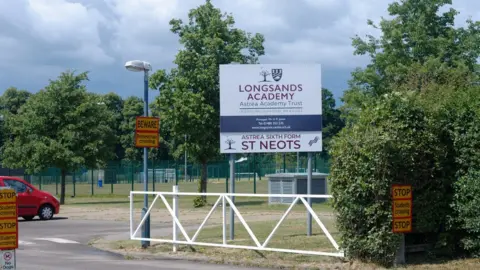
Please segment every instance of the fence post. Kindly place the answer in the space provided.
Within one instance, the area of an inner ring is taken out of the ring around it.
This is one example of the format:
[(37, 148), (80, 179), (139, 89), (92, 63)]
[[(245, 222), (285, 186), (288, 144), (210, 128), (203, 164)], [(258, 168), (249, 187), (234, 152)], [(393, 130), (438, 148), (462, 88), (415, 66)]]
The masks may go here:
[(225, 193), (228, 193), (229, 187), (229, 178), (227, 175), (226, 182)]
[[(178, 195), (173, 195), (173, 210), (175, 217), (173, 220), (173, 241), (177, 241), (177, 233), (178, 235), (177, 226), (175, 220), (175, 218), (179, 219), (178, 218)], [(178, 185), (174, 185), (173, 188), (173, 193), (178, 193)], [(175, 242), (173, 245), (173, 252), (176, 252), (177, 250), (177, 245)]]
[(76, 185), (75, 172), (73, 172), (73, 180), (72, 178), (73, 184), (73, 197), (77, 196), (76, 195)]
[(155, 159), (153, 157), (152, 160), (152, 171), (153, 175), (152, 180), (153, 187), (153, 191), (155, 191), (156, 174), (155, 171), (155, 161), (154, 163)]
[(253, 174), (254, 172), (253, 181), (253, 187), (254, 185), (253, 190), (254, 194), (256, 194), (257, 185), (256, 182), (256, 155), (257, 154), (253, 153)]
[(94, 194), (94, 171), (92, 168), (91, 173), (91, 196), (95, 195)]
[(55, 179), (56, 191), (56, 195), (58, 195), (58, 187), (59, 177), (57, 172), (59, 171), (57, 170), (55, 170)]
[(261, 158), (259, 163), (260, 166), (258, 168), (259, 173), (258, 174), (260, 182), (261, 181), (262, 167), (263, 169), (261, 162), (262, 159)]
[(39, 177), (39, 188), (41, 191), (42, 187), (42, 174), (40, 174)]
[[(110, 181), (111, 183), (111, 194), (114, 194), (114, 181), (113, 176)], [(104, 173), (104, 177), (106, 180), (105, 174), (107, 173)]]
[(226, 202), (225, 197), (226, 196), (222, 195), (222, 221), (223, 241), (223, 245), (225, 245), (227, 244), (226, 231), (227, 218), (226, 211)]
[(134, 172), (133, 168), (134, 169), (131, 162), (128, 164), (130, 164), (131, 180), (131, 191), (134, 191)]
[[(175, 159), (175, 185), (178, 186), (178, 180), (179, 182), (178, 173), (178, 168), (177, 170), (178, 165), (177, 165), (178, 163)], [(208, 178), (208, 173), (207, 176)]]

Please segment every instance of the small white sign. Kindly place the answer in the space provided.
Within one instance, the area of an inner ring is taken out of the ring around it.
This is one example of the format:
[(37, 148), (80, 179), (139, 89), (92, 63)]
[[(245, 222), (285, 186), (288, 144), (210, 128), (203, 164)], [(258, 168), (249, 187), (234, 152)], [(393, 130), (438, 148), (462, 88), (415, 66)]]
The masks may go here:
[(16, 265), (15, 250), (3, 250), (1, 251), (0, 252), (0, 269), (4, 270), (2, 269), (12, 270), (16, 269)]

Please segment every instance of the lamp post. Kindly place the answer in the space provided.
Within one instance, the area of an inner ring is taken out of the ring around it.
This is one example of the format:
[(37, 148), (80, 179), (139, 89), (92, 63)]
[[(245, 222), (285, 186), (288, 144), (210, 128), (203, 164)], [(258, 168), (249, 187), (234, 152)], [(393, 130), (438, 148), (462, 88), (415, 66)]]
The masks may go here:
[[(144, 116), (147, 117), (148, 115), (148, 82), (149, 72), (152, 68), (150, 63), (144, 61), (138, 60), (133, 60), (125, 63), (125, 68), (130, 71), (135, 72), (144, 72)], [(144, 179), (144, 192), (148, 191), (148, 148), (144, 147), (143, 159)], [(146, 239), (150, 237), (150, 217), (148, 216), (145, 220), (142, 230), (142, 238)], [(142, 209), (142, 219), (144, 218), (148, 209), (148, 195), (144, 193), (144, 206)], [(145, 248), (150, 245), (150, 241), (142, 240), (142, 247)]]

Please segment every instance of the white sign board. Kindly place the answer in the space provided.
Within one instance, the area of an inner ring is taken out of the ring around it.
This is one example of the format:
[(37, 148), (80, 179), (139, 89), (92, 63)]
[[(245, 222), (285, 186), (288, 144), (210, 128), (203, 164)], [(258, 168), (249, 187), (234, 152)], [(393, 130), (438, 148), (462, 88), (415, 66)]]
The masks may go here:
[(12, 269), (10, 270), (16, 269), (16, 265), (15, 250), (1, 250), (0, 253), (0, 269)]
[(258, 153), (281, 152), (322, 152), (322, 103), (321, 80), (321, 66), (317, 64), (233, 64), (231, 65), (220, 65), (220, 141), (221, 153)]

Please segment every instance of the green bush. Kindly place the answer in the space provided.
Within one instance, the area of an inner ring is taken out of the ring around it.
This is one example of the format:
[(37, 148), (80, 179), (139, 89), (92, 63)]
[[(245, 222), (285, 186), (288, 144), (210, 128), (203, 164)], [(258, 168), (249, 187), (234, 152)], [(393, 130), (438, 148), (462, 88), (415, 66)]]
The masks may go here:
[(476, 257), (480, 257), (480, 170), (472, 170), (458, 180), (455, 184), (455, 192), (454, 201), (452, 205), (455, 211), (457, 224), (458, 224), (459, 228), (465, 231), (465, 233), (461, 239), (461, 246), (472, 255)]
[(454, 197), (451, 205), (454, 209), (454, 213), (450, 218), (450, 223), (448, 228), (455, 236), (456, 244), (461, 248), (464, 253), (478, 257), (480, 256), (480, 89), (477, 87), (472, 87), (461, 92), (458, 92), (454, 97), (450, 98), (439, 115), (438, 120), (439, 126), (443, 128), (443, 133), (449, 138), (451, 150), (451, 158), (453, 161), (456, 181), (453, 186), (453, 191)]
[(445, 154), (446, 150), (436, 133), (437, 126), (434, 119), (418, 101), (417, 94), (410, 92), (394, 93), (384, 96), (365, 108), (360, 114), (358, 121), (342, 130), (334, 140), (330, 151), (331, 157), (330, 180), (332, 184), (333, 206), (336, 212), (338, 225), (341, 236), (341, 244), (348, 257), (388, 265), (394, 261), (396, 249), (401, 238), (392, 232), (392, 203), (390, 193), (391, 184), (412, 184), (414, 194), (413, 205), (413, 225), (416, 232), (439, 232), (451, 212), (450, 202), (451, 175), (442, 170), (446, 162)]

